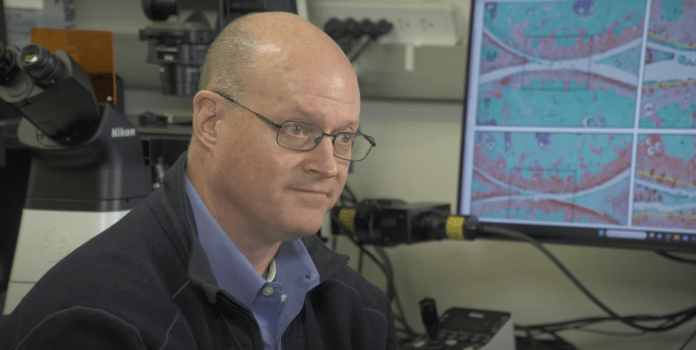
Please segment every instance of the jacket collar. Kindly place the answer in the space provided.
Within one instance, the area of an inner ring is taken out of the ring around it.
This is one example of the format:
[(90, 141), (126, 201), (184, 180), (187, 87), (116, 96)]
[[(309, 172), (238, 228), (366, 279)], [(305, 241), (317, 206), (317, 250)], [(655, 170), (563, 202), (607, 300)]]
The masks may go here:
[[(185, 175), (187, 152), (184, 152), (164, 176), (161, 187), (158, 191), (161, 203), (164, 207), (168, 217), (176, 229), (179, 238), (183, 244), (189, 260), (188, 265), (189, 275), (193, 283), (202, 286), (210, 303), (215, 303), (217, 294), (224, 291), (218, 287), (207, 256), (199, 241), (193, 211), (185, 189)], [(347, 265), (349, 261), (348, 255), (338, 254), (330, 250), (315, 234), (301, 239), (304, 244), (316, 267), (320, 277), (320, 283), (332, 275), (339, 269)]]

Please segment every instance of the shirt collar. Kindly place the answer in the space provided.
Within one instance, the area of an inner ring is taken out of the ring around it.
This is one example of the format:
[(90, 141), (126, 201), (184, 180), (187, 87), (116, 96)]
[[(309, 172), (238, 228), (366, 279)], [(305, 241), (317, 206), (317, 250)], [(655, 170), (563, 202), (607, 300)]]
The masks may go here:
[(243, 254), (237, 248), (214, 218), (197, 192), (186, 176), (186, 189), (194, 215), (200, 243), (207, 255), (210, 265), (219, 287), (226, 291), (249, 307), (250, 307), (258, 291), (262, 288), (266, 281), (253, 267)]
[(264, 287), (265, 283), (273, 281), (284, 284), (283, 282), (298, 283), (306, 290), (311, 289), (319, 283), (319, 274), (313, 261), (304, 245), (300, 239), (280, 243), (280, 247), (270, 265), (266, 280), (262, 277), (229, 238), (214, 218), (190, 181), (185, 175), (185, 186), (194, 216), (199, 240), (207, 256), (218, 286), (242, 302), (250, 308), (260, 289)]

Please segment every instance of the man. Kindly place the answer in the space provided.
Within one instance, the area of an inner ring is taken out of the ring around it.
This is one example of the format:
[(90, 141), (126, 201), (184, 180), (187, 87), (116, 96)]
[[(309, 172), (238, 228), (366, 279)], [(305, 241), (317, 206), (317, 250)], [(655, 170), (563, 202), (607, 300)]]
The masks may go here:
[(163, 186), (121, 220), (62, 260), (37, 283), (0, 329), (0, 348), (18, 349), (396, 349), (395, 330), (390, 306), (385, 294), (347, 266), (347, 257), (333, 253), (314, 234), (343, 189), (350, 160), (363, 159), (374, 142), (357, 132), (360, 101), (355, 72), (338, 46), (323, 32), (295, 15), (284, 13), (263, 13), (246, 16), (227, 26), (210, 47), (201, 80), (201, 90), (194, 96), (193, 133), (190, 147), (165, 176)]

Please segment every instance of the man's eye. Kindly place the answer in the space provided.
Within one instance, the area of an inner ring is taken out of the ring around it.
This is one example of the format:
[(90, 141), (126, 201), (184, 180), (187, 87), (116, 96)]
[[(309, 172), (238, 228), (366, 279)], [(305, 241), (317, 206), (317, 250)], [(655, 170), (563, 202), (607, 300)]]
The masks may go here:
[(286, 132), (287, 132), (292, 135), (301, 135), (304, 133), (304, 129), (302, 125), (298, 124), (291, 124), (286, 127)]
[(351, 143), (353, 139), (354, 134), (340, 134), (339, 137), (339, 142), (346, 143)]

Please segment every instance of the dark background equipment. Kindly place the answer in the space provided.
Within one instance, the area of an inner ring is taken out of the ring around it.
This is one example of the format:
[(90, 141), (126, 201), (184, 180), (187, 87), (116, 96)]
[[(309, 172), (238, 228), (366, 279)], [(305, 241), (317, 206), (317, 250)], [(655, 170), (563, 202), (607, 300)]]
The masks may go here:
[[(618, 322), (644, 334), (650, 332), (665, 332), (685, 324), (696, 317), (696, 307), (692, 307), (673, 313), (659, 316), (643, 315), (621, 316), (602, 302), (589, 290), (548, 250), (535, 239), (523, 233), (508, 229), (498, 224), (479, 222), (476, 217), (455, 215), (449, 216), (447, 212), (449, 206), (429, 203), (418, 203), (410, 205), (398, 200), (364, 200), (356, 205), (357, 201), (348, 189), (348, 196), (342, 198), (342, 206), (347, 201), (353, 203), (353, 207), (337, 207), (332, 210), (333, 231), (346, 235), (360, 250), (358, 271), (362, 271), (362, 262), (363, 254), (368, 256), (384, 273), (387, 279), (387, 294), (390, 300), (396, 300), (399, 311), (403, 315), (403, 308), (394, 288), (394, 273), (388, 258), (382, 247), (400, 244), (409, 244), (448, 238), (458, 240), (471, 240), (481, 237), (495, 237), (528, 242), (549, 258), (584, 295), (609, 316), (597, 317), (555, 323), (523, 326), (515, 326), (515, 329), (527, 334), (517, 338), (518, 349), (576, 349), (557, 333), (570, 330), (584, 330), (588, 326), (603, 322)], [(433, 321), (433, 314), (437, 314), (434, 302), (426, 300), (421, 303), (422, 316), (430, 341), (418, 337), (403, 318), (395, 314), (395, 320), (404, 326), (397, 331), (405, 334), (404, 343), (416, 348), (449, 349), (460, 349), (469, 343), (458, 343), (444, 344), (442, 338), (435, 336), (436, 330)], [(370, 244), (381, 257), (381, 261), (364, 248)], [(665, 253), (667, 258), (675, 258), (687, 263), (694, 263), (693, 260), (680, 259)], [(623, 335), (612, 333), (606, 333), (612, 335)], [(685, 344), (690, 343), (691, 337)]]
[[(696, 252), (696, 173), (691, 168), (696, 160), (696, 122), (693, 118), (695, 104), (682, 98), (686, 92), (693, 94), (696, 71), (683, 65), (668, 42), (680, 40), (680, 33), (693, 33), (693, 27), (685, 15), (669, 23), (659, 17), (661, 1), (653, 1), (650, 18), (645, 18), (645, 2), (601, 2), (597, 1), (541, 2), (529, 7), (522, 3), (472, 1), (469, 64), (465, 90), (458, 204), (458, 215), (476, 215), (479, 220), (523, 232), (542, 242), (665, 251)], [(547, 20), (540, 21), (533, 34), (525, 34), (523, 25), (507, 18), (518, 17), (535, 23), (535, 15), (544, 12)], [(583, 31), (588, 20), (601, 32)], [(601, 17), (608, 13), (632, 14), (618, 18)], [(616, 35), (618, 41), (605, 40), (605, 35)], [(644, 26), (648, 26), (649, 36), (644, 35)], [(653, 39), (667, 36), (667, 42)]]
[(369, 244), (388, 247), (400, 244), (410, 244), (445, 238), (444, 231), (437, 232), (430, 227), (430, 223), (433, 218), (446, 218), (451, 212), (450, 205), (443, 203), (433, 203), (423, 202), (409, 204), (401, 200), (389, 199), (365, 199), (355, 207), (347, 207), (335, 206), (332, 210), (332, 214), (337, 220), (332, 220), (333, 226), (332, 232), (343, 232), (347, 230), (359, 244)]
[[(197, 92), (201, 68), (208, 48), (219, 32), (231, 21), (243, 15), (254, 12), (277, 11), (297, 13), (297, 5), (295, 0), (142, 0), (143, 10), (148, 18), (156, 22), (140, 31), (140, 40), (148, 41), (148, 49), (147, 62), (160, 65), (160, 80), (162, 84), (162, 93), (166, 95), (193, 95)], [(178, 21), (166, 21), (171, 15), (178, 15)]]
[(510, 313), (462, 308), (450, 308), (438, 317), (435, 301), (429, 298), (425, 298), (419, 302), (421, 317), (427, 333), (401, 349), (406, 350), (418, 349), (429, 350), (463, 350), (467, 349), (496, 350), (515, 349), (515, 340)]
[[(345, 54), (349, 56), (349, 60), (352, 62), (359, 57), (369, 44), (375, 41), (381, 36), (385, 35), (392, 31), (394, 27), (392, 23), (384, 19), (374, 22), (367, 17), (359, 22), (354, 19), (349, 17), (344, 20), (340, 20), (336, 18), (329, 19), (324, 25), (324, 30), (341, 48)], [(362, 44), (356, 49), (353, 47), (362, 40)]]
[(63, 49), (52, 53), (39, 45), (30, 45), (21, 49), (0, 45), (0, 98), (15, 115), (22, 116), (16, 131), (16, 141), (31, 154), (31, 164), (17, 242), (4, 307), (4, 313), (10, 312), (39, 278), (65, 255), (118, 220), (128, 211), (143, 201), (151, 191), (150, 168), (145, 165), (141, 141), (133, 125), (109, 103), (98, 103), (89, 75)]
[[(0, 76), (0, 98), (11, 106), (23, 118), (17, 130), (17, 140), (32, 152), (33, 159), (30, 180), (29, 207), (54, 207), (53, 201), (72, 200), (70, 207), (116, 209), (123, 207), (131, 208), (132, 204), (125, 204), (125, 198), (145, 197), (149, 188), (142, 158), (142, 147), (133, 126), (108, 103), (101, 104), (97, 101), (89, 78), (79, 65), (64, 51), (50, 52), (39, 45), (29, 45), (20, 51), (12, 47), (0, 47), (1, 66), (6, 67)], [(71, 188), (66, 183), (76, 183), (82, 185)]]

